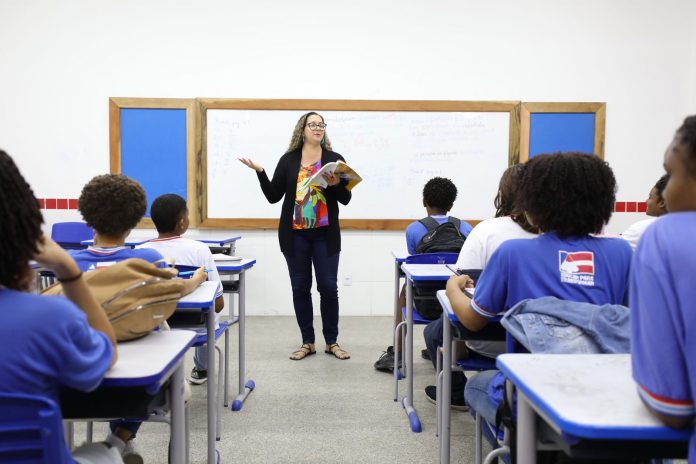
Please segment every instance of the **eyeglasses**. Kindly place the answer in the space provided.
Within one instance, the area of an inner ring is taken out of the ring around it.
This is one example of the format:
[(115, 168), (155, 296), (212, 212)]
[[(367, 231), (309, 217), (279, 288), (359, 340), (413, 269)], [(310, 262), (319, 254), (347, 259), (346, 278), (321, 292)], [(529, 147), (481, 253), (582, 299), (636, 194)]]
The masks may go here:
[(312, 122), (307, 124), (307, 126), (312, 130), (322, 130), (322, 131), (326, 129), (327, 125), (323, 123), (318, 123)]

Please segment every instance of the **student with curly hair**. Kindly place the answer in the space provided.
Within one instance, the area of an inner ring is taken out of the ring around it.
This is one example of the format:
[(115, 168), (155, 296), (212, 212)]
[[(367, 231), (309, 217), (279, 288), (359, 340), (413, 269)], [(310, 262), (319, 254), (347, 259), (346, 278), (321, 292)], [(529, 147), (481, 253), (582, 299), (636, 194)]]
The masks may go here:
[[(0, 391), (7, 393), (21, 393), (46, 397), (58, 403), (58, 393), (61, 386), (89, 392), (98, 386), (107, 370), (116, 362), (117, 352), (116, 337), (108, 318), (82, 278), (82, 272), (66, 252), (50, 239), (42, 236), (41, 227), (43, 220), (36, 197), (8, 154), (0, 150), (0, 240), (7, 245), (0, 256), (0, 338), (3, 344), (0, 354), (0, 369), (7, 374), (0, 384)], [(56, 461), (86, 463), (122, 463), (120, 452), (126, 445), (122, 440), (109, 443), (94, 443), (80, 447), (71, 454), (65, 445), (61, 457), (53, 456)], [(43, 267), (52, 270), (62, 284), (66, 297), (42, 296), (31, 293), (33, 277), (29, 262), (33, 258)]]
[(346, 205), (351, 201), (351, 192), (346, 188), (347, 182), (331, 174), (325, 175), (328, 187), (307, 186), (306, 181), (328, 163), (346, 160), (339, 154), (334, 152), (326, 132), (326, 125), (322, 116), (314, 112), (309, 112), (300, 117), (295, 127), (288, 150), (280, 159), (270, 181), (263, 167), (247, 158), (240, 158), (241, 163), (256, 171), (264, 195), (270, 203), (276, 203), (284, 198), (280, 217), (278, 233), (281, 250), (286, 260), (292, 287), (294, 308), (302, 338), (302, 346), (291, 354), (290, 359), (299, 360), (316, 353), (311, 292), (312, 282), (312, 267), (314, 267), (320, 299), (320, 309), (326, 346), (325, 353), (330, 354), (341, 360), (349, 359), (350, 355), (337, 344), (339, 315), (337, 276), (341, 244), (338, 203)]
[[(449, 178), (433, 177), (424, 186), (422, 196), (423, 205), (426, 209), (427, 217), (418, 221), (413, 222), (407, 226), (405, 234), (407, 248), (409, 255), (417, 254), (422, 246), (422, 240), (429, 230), (423, 222), (429, 221), (432, 228), (450, 221), (457, 225), (462, 240), (466, 239), (473, 228), (470, 224), (455, 217), (448, 216), (448, 213), (452, 208), (457, 196), (457, 188)], [(374, 364), (375, 369), (384, 372), (393, 372), (394, 360), (394, 347), (389, 345)], [(401, 290), (399, 297), (399, 308), (404, 307), (406, 303), (405, 290), (405, 285)], [(394, 319), (394, 329), (402, 320), (402, 312), (398, 311)], [(433, 302), (434, 306), (439, 307), (439, 303)], [(424, 357), (428, 352), (423, 350)]]
[[(73, 252), (72, 256), (82, 271), (93, 271), (130, 258), (139, 258), (152, 263), (163, 261), (163, 257), (158, 251), (149, 248), (133, 249), (125, 245), (125, 239), (145, 214), (147, 205), (145, 193), (140, 184), (127, 176), (116, 174), (94, 176), (83, 188), (78, 201), (78, 207), (84, 221), (95, 230), (94, 244), (86, 249)], [(136, 448), (133, 440), (142, 422), (138, 421), (116, 420), (110, 422), (112, 435), (126, 442), (126, 447), (123, 453), (125, 464), (142, 464), (143, 460)], [(203, 268), (199, 268), (190, 279), (185, 281), (184, 294), (188, 294), (207, 278)]]
[[(468, 276), (454, 276), (448, 281), (446, 291), (454, 312), (461, 323), (471, 331), (481, 330), (491, 318), (501, 314), (523, 300), (552, 296), (564, 300), (597, 304), (627, 304), (628, 280), (632, 251), (627, 242), (619, 238), (597, 237), (611, 216), (615, 200), (616, 183), (611, 167), (596, 156), (579, 153), (560, 153), (549, 155), (539, 155), (527, 162), (522, 176), (519, 202), (531, 224), (539, 228), (541, 235), (531, 239), (513, 239), (502, 243), (494, 253), (477, 281), (473, 299), (469, 299), (462, 290), (473, 283)], [(488, 397), (488, 384), (498, 371), (485, 371), (471, 378), (465, 388), (465, 401), (486, 419), (494, 423), (495, 407)]]
[(636, 222), (624, 231), (621, 236), (630, 243), (631, 247), (635, 250), (640, 238), (649, 225), (657, 218), (668, 213), (665, 201), (662, 194), (669, 180), (669, 175), (665, 174), (659, 179), (649, 193), (647, 201), (647, 207), (646, 214), (651, 218)]
[[(696, 251), (694, 236), (696, 232), (696, 115), (687, 117), (676, 133), (664, 156), (664, 167), (670, 177), (663, 194), (669, 214), (656, 220), (644, 233), (639, 243), (632, 263), (630, 293), (631, 323), (631, 354), (633, 377), (638, 385), (638, 391), (645, 405), (663, 422), (672, 427), (693, 428), (696, 394), (696, 357), (694, 353), (694, 338), (696, 334), (696, 319), (694, 315), (696, 296), (693, 274)], [(689, 446), (689, 462), (696, 456), (696, 434), (692, 434)]]

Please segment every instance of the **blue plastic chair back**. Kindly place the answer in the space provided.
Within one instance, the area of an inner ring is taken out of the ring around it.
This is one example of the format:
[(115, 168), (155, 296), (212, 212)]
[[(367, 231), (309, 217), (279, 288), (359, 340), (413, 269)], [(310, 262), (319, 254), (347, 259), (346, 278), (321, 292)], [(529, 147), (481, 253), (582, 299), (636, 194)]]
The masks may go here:
[(0, 393), (0, 462), (7, 462), (27, 464), (52, 463), (62, 463), (66, 450), (61, 413), (56, 403), (49, 399), (33, 395)]
[(406, 258), (405, 262), (409, 264), (455, 264), (458, 258), (458, 253), (448, 252), (444, 252), (440, 253), (427, 253), (411, 255)]
[[(180, 277), (186, 279), (190, 279), (195, 271), (200, 267), (196, 266), (188, 265), (183, 265), (175, 264), (174, 266), (179, 272)], [(181, 275), (183, 274), (181, 273), (187, 273), (185, 274)]]
[(81, 245), (81, 241), (93, 239), (94, 235), (93, 229), (83, 222), (60, 222), (52, 225), (51, 238), (62, 247), (66, 249), (83, 249), (87, 247), (85, 245)]

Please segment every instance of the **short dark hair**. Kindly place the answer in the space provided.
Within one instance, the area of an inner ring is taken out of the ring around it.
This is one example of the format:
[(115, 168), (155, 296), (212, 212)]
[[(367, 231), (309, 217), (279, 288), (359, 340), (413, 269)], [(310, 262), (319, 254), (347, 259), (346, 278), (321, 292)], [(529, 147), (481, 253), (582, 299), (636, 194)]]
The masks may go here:
[(429, 207), (442, 209), (443, 211), (448, 212), (452, 207), (457, 195), (457, 189), (453, 182), (448, 178), (434, 177), (427, 182), (423, 189), (423, 200)]
[(662, 199), (662, 195), (665, 188), (669, 180), (670, 176), (669, 174), (665, 174), (658, 180), (654, 186), (659, 198)]
[(176, 194), (165, 194), (156, 198), (152, 204), (150, 210), (151, 218), (154, 223), (156, 228), (159, 233), (168, 233), (174, 231), (177, 223), (187, 212), (187, 205), (185, 200), (180, 196)]
[(38, 253), (37, 244), (42, 235), (41, 225), (44, 221), (38, 204), (31, 188), (19, 171), (12, 158), (5, 152), (0, 149), (0, 241), (3, 245), (3, 250), (0, 261), (0, 285), (15, 290), (27, 290), (30, 282), (28, 278), (30, 274), (29, 261)]
[(599, 233), (610, 218), (615, 205), (616, 182), (612, 171), (608, 164), (592, 154), (578, 153), (556, 153), (536, 156), (526, 163), (521, 186), (520, 202), (523, 209), (542, 232), (554, 232), (560, 236), (580, 236), (592, 233)]
[(78, 201), (78, 207), (86, 223), (92, 227), (98, 233), (113, 236), (120, 236), (134, 228), (145, 214), (147, 205), (145, 192), (138, 182), (124, 175), (118, 174), (98, 175), (90, 180), (83, 188)]
[(689, 163), (689, 167), (692, 174), (696, 174), (696, 115), (692, 115), (687, 117), (677, 131), (677, 135), (679, 136), (679, 143), (685, 146), (688, 152), (687, 156)]

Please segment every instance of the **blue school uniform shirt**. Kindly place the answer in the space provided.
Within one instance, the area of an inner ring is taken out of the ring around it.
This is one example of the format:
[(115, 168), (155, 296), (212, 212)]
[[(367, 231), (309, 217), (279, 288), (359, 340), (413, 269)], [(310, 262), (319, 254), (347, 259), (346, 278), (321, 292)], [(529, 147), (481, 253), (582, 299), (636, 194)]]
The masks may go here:
[(598, 304), (627, 304), (629, 274), (632, 251), (629, 244), (624, 239), (587, 236), (562, 238), (553, 233), (546, 233), (532, 239), (515, 239), (506, 241), (495, 251), (476, 284), (474, 298), (471, 303), (472, 309), (482, 316), (490, 318), (506, 311), (524, 299), (552, 296), (565, 300)]
[[(632, 316), (632, 364), (633, 378), (638, 384), (638, 391), (644, 401), (654, 409), (666, 415), (681, 417), (690, 417), (695, 413), (694, 400), (696, 396), (696, 288), (694, 281), (694, 271), (696, 260), (696, 213), (671, 213), (660, 218), (651, 225), (642, 236), (633, 259), (631, 278), (630, 305)], [(696, 435), (692, 434), (689, 449), (689, 462), (696, 462)]]
[[(421, 239), (428, 231), (424, 225), (418, 221), (415, 221), (407, 226), (406, 231), (406, 235), (407, 249), (410, 256), (416, 254), (416, 248)], [(468, 236), (472, 229), (471, 225), (465, 221), (462, 220), (460, 224), (460, 231), (465, 238)], [(429, 217), (431, 217), (441, 224), (445, 223), (450, 217), (446, 215), (434, 215)]]
[[(98, 386), (109, 367), (112, 356), (112, 346), (107, 336), (89, 326), (85, 314), (66, 298), (54, 296), (41, 296), (8, 289), (0, 289), (0, 371), (5, 373), (0, 384), (0, 391), (11, 393), (23, 393), (46, 397), (58, 402), (58, 390), (63, 386), (90, 392)], [(74, 462), (66, 446), (61, 462)]]
[(82, 272), (96, 269), (100, 267), (105, 267), (130, 258), (139, 258), (151, 262), (155, 262), (163, 259), (163, 256), (156, 250), (147, 248), (139, 249), (132, 249), (126, 246), (121, 246), (108, 248), (102, 247), (90, 247), (84, 250), (80, 250), (70, 253)]

